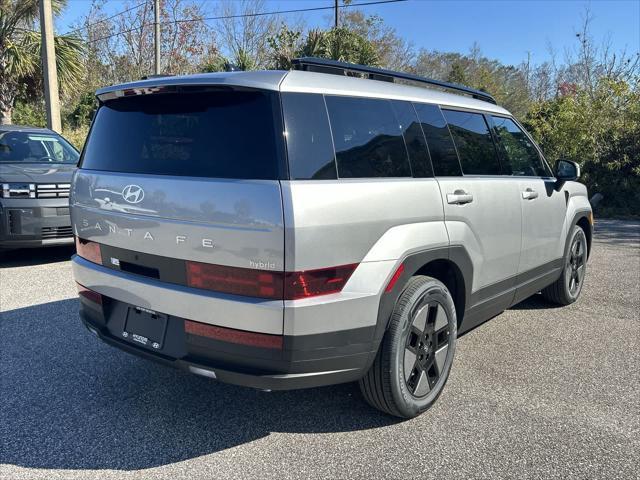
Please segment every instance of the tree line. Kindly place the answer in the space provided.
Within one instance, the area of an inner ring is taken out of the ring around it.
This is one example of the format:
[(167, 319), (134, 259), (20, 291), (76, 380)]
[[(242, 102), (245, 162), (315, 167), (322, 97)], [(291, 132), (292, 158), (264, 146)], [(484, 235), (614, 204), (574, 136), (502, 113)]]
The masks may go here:
[[(528, 57), (516, 66), (487, 58), (476, 43), (466, 53), (437, 51), (412, 45), (376, 15), (370, 15), (349, 0), (343, 0), (338, 27), (308, 28), (301, 13), (287, 16), (271, 13), (265, 0), (222, 0), (213, 4), (183, 0), (161, 0), (161, 71), (170, 75), (229, 70), (290, 69), (293, 57), (316, 56), (409, 72), (486, 91), (524, 123), (541, 146), (550, 164), (561, 158), (578, 161), (591, 194), (600, 193), (605, 197), (598, 209), (604, 214), (640, 215), (640, 52), (616, 51), (606, 41), (598, 42), (590, 33), (592, 18), (587, 9), (573, 43), (559, 53), (550, 48), (549, 60), (535, 65)], [(153, 0), (127, 0), (116, 14), (106, 8), (106, 0), (93, 0), (89, 12), (66, 33), (55, 36), (55, 44), (61, 88), (64, 134), (81, 148), (96, 106), (94, 91), (105, 85), (139, 79), (154, 72)], [(0, 0), (0, 123), (44, 125), (37, 0)], [(52, 0), (55, 15), (63, 12), (67, 0)], [(327, 11), (327, 25), (332, 24), (331, 12)], [(408, 8), (401, 3), (394, 8)]]

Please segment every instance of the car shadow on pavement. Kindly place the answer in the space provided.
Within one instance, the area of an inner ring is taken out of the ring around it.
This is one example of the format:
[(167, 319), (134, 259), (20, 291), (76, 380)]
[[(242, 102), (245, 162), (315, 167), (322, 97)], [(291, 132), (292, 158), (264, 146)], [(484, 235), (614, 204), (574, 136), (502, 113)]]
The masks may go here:
[(75, 248), (72, 244), (67, 246), (41, 248), (36, 248), (16, 249), (8, 250), (0, 249), (0, 269), (5, 268), (29, 266), (60, 262), (69, 260), (71, 256), (75, 253)]
[(547, 300), (539, 293), (537, 293), (517, 304), (510, 307), (509, 306), (509, 310), (532, 310), (549, 309), (553, 309), (562, 308), (562, 306), (551, 302)]
[(263, 438), (274, 432), (314, 433), (319, 432), (340, 432), (375, 428), (397, 423), (397, 419), (378, 413), (363, 402), (356, 385), (350, 384), (296, 391), (270, 393), (218, 383), (132, 356), (103, 344), (83, 327), (77, 317), (77, 299), (69, 299), (3, 312), (0, 316), (0, 463), (33, 468), (56, 469), (110, 469), (135, 470), (165, 465), (226, 449)]

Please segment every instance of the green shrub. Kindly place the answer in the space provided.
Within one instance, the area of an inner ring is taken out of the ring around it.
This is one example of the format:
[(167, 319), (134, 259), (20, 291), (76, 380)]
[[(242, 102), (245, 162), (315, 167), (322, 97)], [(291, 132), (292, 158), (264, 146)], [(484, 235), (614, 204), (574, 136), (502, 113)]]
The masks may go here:
[(70, 142), (79, 150), (81, 151), (84, 145), (89, 129), (89, 125), (85, 125), (75, 128), (69, 128), (63, 129), (62, 135)]
[(78, 103), (73, 106), (71, 111), (66, 116), (66, 122), (70, 124), (73, 127), (89, 126), (97, 108), (98, 104), (94, 92), (86, 92), (80, 96)]
[(21, 125), (39, 127), (46, 127), (46, 115), (43, 102), (34, 102), (28, 103), (20, 101), (16, 101), (12, 117), (12, 122), (17, 125)]
[(525, 123), (540, 145), (549, 161), (553, 163), (559, 159), (568, 159), (580, 163), (583, 174), (581, 179), (588, 187), (590, 196), (600, 192), (604, 197), (596, 212), (608, 215), (627, 215), (640, 213), (640, 93), (625, 82), (602, 78), (594, 92), (577, 88), (569, 89), (570, 93), (533, 105)]

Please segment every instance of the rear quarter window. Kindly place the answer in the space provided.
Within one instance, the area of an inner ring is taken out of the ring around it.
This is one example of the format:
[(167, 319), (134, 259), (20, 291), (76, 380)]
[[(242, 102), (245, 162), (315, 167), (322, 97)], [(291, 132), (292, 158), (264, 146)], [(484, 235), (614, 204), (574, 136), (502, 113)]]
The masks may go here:
[(282, 93), (282, 100), (290, 175), (291, 179), (337, 179), (337, 174), (334, 151), (329, 123), (324, 98), (321, 94), (295, 93)]
[(224, 91), (220, 92), (208, 92), (147, 95), (116, 99), (101, 106), (96, 115), (84, 152), (81, 167), (87, 169), (130, 173), (240, 179), (279, 179), (284, 169), (276, 134), (282, 128), (276, 128), (280, 117), (277, 94), (260, 91)]

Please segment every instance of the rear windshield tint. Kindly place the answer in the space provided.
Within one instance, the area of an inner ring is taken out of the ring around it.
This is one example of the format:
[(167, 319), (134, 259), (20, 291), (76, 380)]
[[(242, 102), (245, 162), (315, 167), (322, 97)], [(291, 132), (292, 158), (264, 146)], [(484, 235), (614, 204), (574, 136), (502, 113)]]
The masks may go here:
[(141, 96), (117, 99), (107, 103), (98, 110), (83, 156), (81, 168), (106, 171), (148, 174), (241, 179), (277, 179), (281, 177), (282, 164), (276, 139), (275, 125), (278, 121), (277, 100), (273, 93), (258, 91), (225, 91)]

